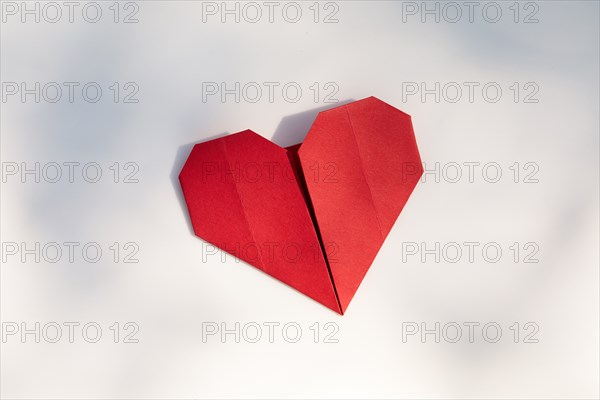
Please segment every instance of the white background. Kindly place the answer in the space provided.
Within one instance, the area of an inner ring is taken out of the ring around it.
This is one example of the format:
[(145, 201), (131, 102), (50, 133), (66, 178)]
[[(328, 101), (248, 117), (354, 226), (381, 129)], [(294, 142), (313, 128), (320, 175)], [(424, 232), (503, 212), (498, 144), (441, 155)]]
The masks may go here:
[[(432, 2), (442, 13), (438, 24), (434, 15), (409, 14), (419, 3), (351, 1), (319, 6), (319, 22), (314, 22), (314, 2), (301, 2), (302, 19), (292, 24), (279, 2), (270, 24), (266, 5), (258, 23), (248, 7), (237, 24), (234, 15), (204, 15), (201, 1), (138, 1), (137, 23), (121, 23), (124, 16), (135, 9), (120, 5), (119, 23), (114, 23), (113, 2), (99, 2), (103, 14), (97, 24), (84, 21), (80, 2), (71, 24), (62, 2), (62, 19), (54, 23), (4, 12), (1, 30), (1, 81), (7, 83), (79, 82), (72, 104), (65, 93), (57, 103), (9, 95), (1, 104), (1, 155), (3, 167), (67, 162), (100, 163), (103, 175), (99, 183), (87, 183), (78, 173), (71, 184), (65, 175), (57, 184), (18, 174), (4, 177), (1, 198), (2, 243), (99, 243), (104, 255), (98, 263), (85, 262), (79, 251), (71, 264), (66, 254), (56, 263), (5, 254), (1, 271), (1, 316), (4, 331), (13, 323), (33, 329), (36, 324), (78, 322), (73, 343), (69, 343), (67, 327), (57, 344), (31, 334), (7, 336), (1, 346), (1, 396), (8, 398), (272, 398), (276, 397), (363, 398), (531, 397), (542, 398), (598, 398), (598, 261), (599, 4), (594, 1), (521, 3), (516, 23), (514, 2), (500, 2), (501, 20), (492, 24), (495, 8), (479, 2), (470, 22), (467, 7), (459, 1), (462, 16), (453, 24), (455, 10)], [(324, 103), (324, 85), (330, 82), (338, 89), (334, 97), (340, 102), (374, 95), (412, 115), (422, 159), (430, 171), (439, 163), (440, 179), (430, 172), (417, 187), (345, 315), (340, 316), (242, 262), (212, 254), (203, 261), (206, 245), (192, 234), (176, 177), (194, 142), (249, 128), (283, 146), (301, 142), (318, 110), (336, 105)], [(203, 82), (280, 83), (272, 103), (266, 90), (255, 104), (247, 96), (203, 97)], [(447, 243), (480, 242), (472, 263), (466, 254), (456, 263), (402, 253), (408, 242), (423, 243), (429, 248)], [(232, 329), (256, 322), (264, 328), (259, 343), (216, 335), (202, 339), (203, 326), (212, 321)], [(431, 328), (454, 322), (464, 327), (459, 343), (416, 335), (402, 339), (403, 329), (411, 322)], [(405, 93), (410, 82), (462, 86), (462, 97), (453, 103), (454, 91), (422, 97)], [(113, 183), (112, 163), (136, 162), (138, 183)], [(113, 262), (109, 245), (136, 242), (138, 263)], [(138, 103), (113, 102), (112, 83), (136, 83)], [(83, 100), (80, 89), (86, 82), (97, 82), (104, 90), (97, 104)], [(80, 328), (89, 321), (101, 325), (103, 332), (98, 343), (86, 343)], [(497, 242), (503, 252), (500, 262), (487, 262), (480, 253), (483, 243)], [(502, 339), (488, 344), (480, 328), (491, 321), (502, 327)], [(281, 87), (289, 81), (301, 86), (302, 94), (296, 103), (282, 97)], [(303, 329), (298, 343), (288, 343), (280, 329), (291, 322)], [(491, 82), (500, 86), (503, 92), (497, 103), (483, 97), (481, 87)], [(500, 164), (502, 177), (496, 184), (485, 181), (496, 174), (481, 175), (484, 163)], [(538, 263), (523, 263), (523, 244), (536, 243)], [(137, 323), (136, 343), (123, 343), (124, 323)], [(538, 325), (537, 343), (523, 343), (527, 321)], [(537, 164), (536, 183), (524, 183), (526, 162)], [(337, 325), (336, 343), (324, 343), (327, 322)], [(470, 344), (465, 321), (481, 324)], [(480, 162), (471, 184), (464, 162)], [(540, 90), (524, 103), (527, 82)], [(270, 344), (267, 322), (280, 323)], [(472, 103), (464, 82), (477, 82)], [(462, 178), (453, 184), (455, 162), (462, 166)], [(520, 243), (519, 263), (513, 260), (512, 243)], [(334, 11), (338, 23), (323, 23), (324, 16)], [(109, 327), (120, 322), (119, 344)], [(516, 184), (511, 166), (517, 161), (521, 172)], [(518, 344), (509, 326), (521, 324)], [(534, 11), (537, 22), (524, 23), (524, 17)], [(316, 102), (311, 87), (316, 81), (320, 89)], [(314, 338), (314, 322), (319, 322), (319, 339)], [(518, 99), (510, 87), (517, 81)]]

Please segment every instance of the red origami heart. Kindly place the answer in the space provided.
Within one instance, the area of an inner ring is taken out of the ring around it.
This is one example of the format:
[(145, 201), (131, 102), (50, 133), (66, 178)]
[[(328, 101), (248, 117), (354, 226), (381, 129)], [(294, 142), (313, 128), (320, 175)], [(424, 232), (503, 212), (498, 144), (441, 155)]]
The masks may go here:
[(258, 268), (339, 313), (343, 314), (413, 190), (423, 171), (410, 116), (375, 97), (370, 97), (319, 113), (302, 144), (284, 149), (249, 130), (195, 145), (179, 176), (193, 227), (196, 235)]

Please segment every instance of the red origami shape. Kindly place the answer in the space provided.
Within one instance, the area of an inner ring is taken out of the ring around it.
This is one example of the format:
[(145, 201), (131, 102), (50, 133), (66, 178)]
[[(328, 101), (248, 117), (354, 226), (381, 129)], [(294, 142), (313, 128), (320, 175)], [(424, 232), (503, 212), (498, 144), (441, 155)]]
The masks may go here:
[(196, 235), (269, 274), (335, 311), (343, 314), (416, 185), (423, 171), (410, 116), (374, 96), (319, 113), (302, 144), (284, 149), (249, 130), (195, 145), (179, 176), (193, 227)]

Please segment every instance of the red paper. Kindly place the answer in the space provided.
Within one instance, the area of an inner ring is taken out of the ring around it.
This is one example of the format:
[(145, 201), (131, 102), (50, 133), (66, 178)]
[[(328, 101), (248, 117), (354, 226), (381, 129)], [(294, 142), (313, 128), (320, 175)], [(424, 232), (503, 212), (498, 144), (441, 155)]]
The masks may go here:
[(248, 130), (195, 145), (180, 175), (181, 184), (196, 235), (284, 282), (335, 311), (343, 314), (423, 172), (410, 116), (374, 97), (371, 97), (319, 113), (303, 144), (284, 149)]

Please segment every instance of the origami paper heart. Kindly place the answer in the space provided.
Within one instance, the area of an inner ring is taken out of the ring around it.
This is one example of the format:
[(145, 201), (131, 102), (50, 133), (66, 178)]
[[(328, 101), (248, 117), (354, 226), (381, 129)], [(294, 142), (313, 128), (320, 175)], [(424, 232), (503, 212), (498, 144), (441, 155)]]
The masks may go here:
[(195, 145), (179, 176), (192, 223), (196, 235), (271, 275), (337, 312), (343, 314), (416, 185), (423, 171), (410, 116), (374, 96), (319, 113), (303, 143), (283, 149), (249, 130)]

